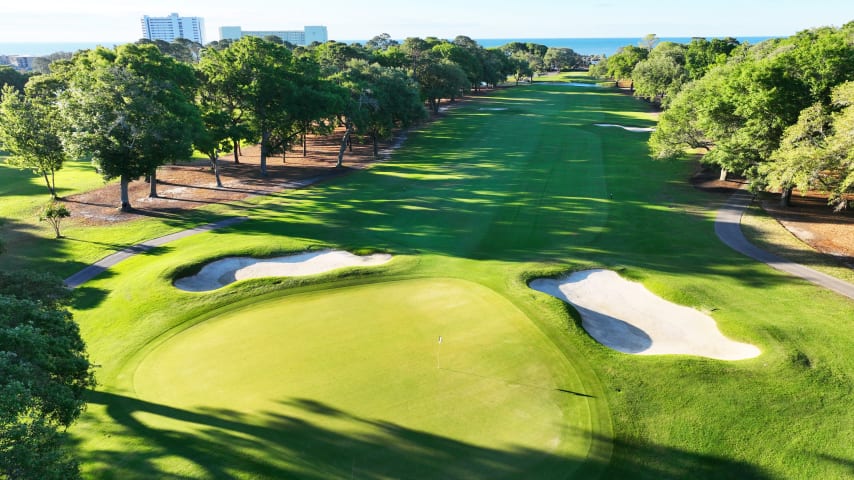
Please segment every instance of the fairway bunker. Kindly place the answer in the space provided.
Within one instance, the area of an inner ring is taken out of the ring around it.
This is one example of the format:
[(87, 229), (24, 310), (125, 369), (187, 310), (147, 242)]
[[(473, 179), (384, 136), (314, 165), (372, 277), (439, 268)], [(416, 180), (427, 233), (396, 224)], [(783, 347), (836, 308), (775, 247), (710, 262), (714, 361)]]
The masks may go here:
[(634, 132), (639, 132), (646, 133), (655, 131), (655, 128), (649, 127), (632, 127), (615, 124), (598, 124), (598, 123), (593, 126), (602, 127), (620, 128), (627, 131)]
[(324, 250), (323, 251), (311, 252), (265, 259), (259, 259), (248, 257), (231, 257), (218, 260), (204, 266), (197, 274), (177, 279), (174, 283), (175, 287), (185, 291), (200, 292), (218, 289), (236, 281), (257, 278), (291, 276), (304, 276), (318, 274), (345, 267), (375, 266), (386, 263), (393, 257), (388, 254), (375, 254), (364, 256), (358, 256), (346, 251)]
[(694, 309), (665, 301), (648, 290), (643, 285), (625, 280), (615, 272), (607, 270), (586, 270), (558, 279), (536, 279), (529, 284), (531, 288), (548, 294), (572, 304), (581, 314), (583, 328), (597, 341), (615, 350), (626, 353), (645, 355), (678, 354), (693, 355), (723, 360), (739, 360), (757, 357), (761, 352), (757, 347), (728, 339), (718, 329), (714, 319)]

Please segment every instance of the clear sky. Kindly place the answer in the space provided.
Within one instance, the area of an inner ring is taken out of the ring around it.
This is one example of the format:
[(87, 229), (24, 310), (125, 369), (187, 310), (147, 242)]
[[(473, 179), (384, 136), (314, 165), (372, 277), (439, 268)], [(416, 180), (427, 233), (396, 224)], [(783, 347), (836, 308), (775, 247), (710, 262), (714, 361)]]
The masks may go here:
[(186, 16), (204, 17), (207, 41), (219, 40), (218, 26), (238, 25), (247, 30), (300, 30), (305, 25), (326, 25), (332, 40), (364, 40), (385, 32), (396, 38), (411, 36), (451, 38), (459, 34), (477, 38), (639, 37), (652, 32), (662, 37), (695, 36), (787, 36), (808, 28), (820, 26), (840, 26), (854, 19), (854, 0), (707, 0), (695, 3), (689, 0), (434, 0), (413, 1), (395, 0), (169, 0), (0, 0), (0, 42), (130, 42), (141, 37), (141, 15), (166, 16), (173, 12)]

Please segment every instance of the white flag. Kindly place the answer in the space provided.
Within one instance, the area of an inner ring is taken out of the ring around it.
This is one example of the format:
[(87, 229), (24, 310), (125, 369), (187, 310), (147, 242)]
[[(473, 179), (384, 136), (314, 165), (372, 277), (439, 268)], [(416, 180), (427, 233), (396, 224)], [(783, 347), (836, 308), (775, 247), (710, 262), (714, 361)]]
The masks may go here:
[(438, 338), (438, 343), (441, 344), (443, 340), (443, 338), (444, 337), (440, 336)]

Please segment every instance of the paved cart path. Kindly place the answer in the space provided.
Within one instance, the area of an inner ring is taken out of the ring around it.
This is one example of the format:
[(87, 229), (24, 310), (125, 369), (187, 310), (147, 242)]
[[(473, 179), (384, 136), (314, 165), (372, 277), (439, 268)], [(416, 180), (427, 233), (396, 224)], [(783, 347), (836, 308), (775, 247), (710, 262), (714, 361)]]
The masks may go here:
[(849, 283), (770, 253), (757, 247), (748, 241), (741, 229), (740, 224), (742, 215), (752, 201), (752, 195), (746, 191), (740, 190), (731, 196), (724, 206), (719, 210), (715, 222), (715, 231), (718, 237), (727, 245), (738, 252), (757, 260), (765, 263), (776, 269), (807, 280), (854, 300), (854, 284)]
[(233, 217), (221, 221), (178, 232), (143, 242), (110, 255), (83, 269), (64, 280), (65, 285), (69, 288), (75, 288), (90, 280), (109, 268), (130, 257), (140, 253), (143, 253), (157, 247), (178, 239), (236, 224), (244, 221), (249, 217)]

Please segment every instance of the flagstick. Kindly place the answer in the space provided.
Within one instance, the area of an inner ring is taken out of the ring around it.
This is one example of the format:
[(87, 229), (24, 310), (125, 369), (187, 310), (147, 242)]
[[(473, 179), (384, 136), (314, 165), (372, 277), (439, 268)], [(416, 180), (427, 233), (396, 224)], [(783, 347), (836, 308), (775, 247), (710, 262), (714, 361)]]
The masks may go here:
[(437, 369), (440, 369), (440, 348), (443, 340), (442, 336), (439, 336), (438, 338), (436, 355), (437, 365)]

